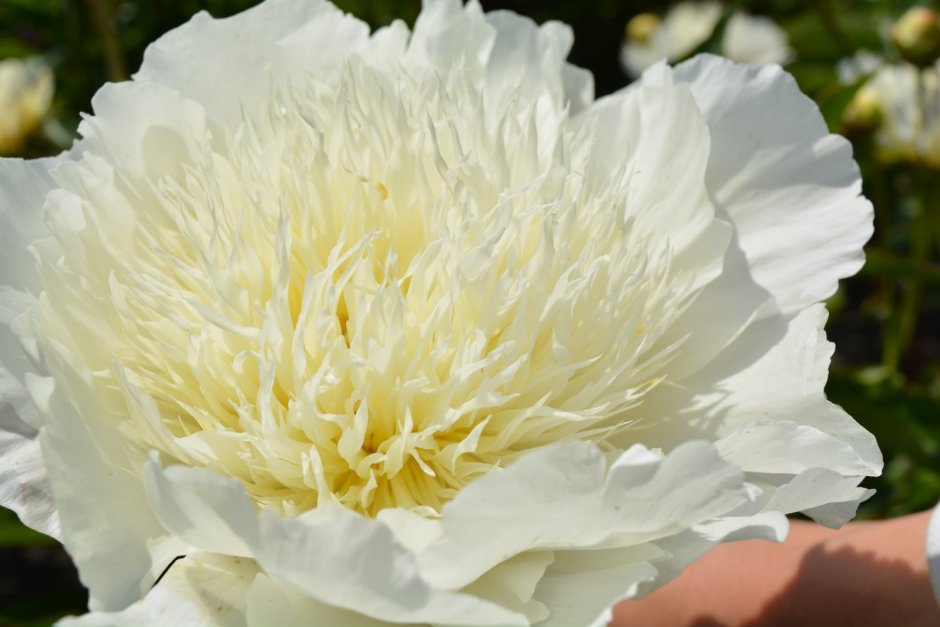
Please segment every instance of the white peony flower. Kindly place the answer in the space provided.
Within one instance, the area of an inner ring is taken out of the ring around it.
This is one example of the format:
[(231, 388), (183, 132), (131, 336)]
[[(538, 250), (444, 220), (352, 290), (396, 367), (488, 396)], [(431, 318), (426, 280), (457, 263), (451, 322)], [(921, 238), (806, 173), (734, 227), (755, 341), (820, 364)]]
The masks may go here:
[[(660, 60), (672, 62), (686, 57), (709, 38), (722, 17), (723, 7), (719, 2), (686, 2), (677, 4), (671, 8), (657, 27), (649, 19), (648, 14), (642, 14), (633, 19), (649, 25), (643, 29), (640, 37), (629, 37), (637, 30), (627, 26), (628, 38), (621, 48), (621, 61), (630, 77), (636, 77)], [(786, 33), (769, 18), (753, 16), (737, 10), (729, 19), (721, 40), (721, 55), (737, 62), (755, 64), (784, 64), (792, 58), (793, 52), (789, 46)]]
[(25, 139), (40, 123), (50, 107), (54, 88), (53, 75), (50, 68), (38, 60), (11, 59), (0, 60), (0, 154), (9, 154), (19, 149)]
[(917, 162), (932, 167), (940, 167), (940, 63), (931, 67), (921, 69), (906, 63), (882, 65), (856, 95), (856, 99), (863, 96), (878, 111), (878, 123), (875, 139), (883, 157), (889, 160), (899, 160)]
[(841, 525), (868, 494), (859, 481), (881, 471), (874, 439), (823, 395), (829, 357), (822, 301), (861, 266), (872, 218), (847, 141), (828, 134), (818, 111), (779, 67), (746, 67), (705, 55), (674, 69), (659, 63), (628, 89), (593, 102), (591, 74), (564, 63), (572, 42), (570, 28), (448, 0), (427, 1), (412, 33), (399, 21), (376, 32), (325, 2), (271, 0), (235, 17), (216, 20), (203, 13), (150, 46), (134, 81), (102, 87), (70, 153), (42, 161), (0, 160), (0, 311), (3, 315), (0, 498), (29, 524), (63, 540), (90, 591), (92, 612), (73, 624), (287, 624), (582, 625), (605, 621), (611, 604), (661, 586), (718, 541), (784, 536), (787, 513), (802, 511), (828, 525)]

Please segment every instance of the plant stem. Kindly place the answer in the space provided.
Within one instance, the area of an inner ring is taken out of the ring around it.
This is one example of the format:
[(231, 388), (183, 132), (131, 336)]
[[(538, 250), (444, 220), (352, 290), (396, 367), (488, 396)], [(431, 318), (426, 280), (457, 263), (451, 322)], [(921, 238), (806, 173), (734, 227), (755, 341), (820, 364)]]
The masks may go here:
[(107, 69), (107, 74), (110, 81), (117, 82), (127, 79), (126, 67), (120, 46), (111, 25), (111, 18), (109, 9), (105, 4), (105, 0), (84, 0), (92, 23), (99, 36)]

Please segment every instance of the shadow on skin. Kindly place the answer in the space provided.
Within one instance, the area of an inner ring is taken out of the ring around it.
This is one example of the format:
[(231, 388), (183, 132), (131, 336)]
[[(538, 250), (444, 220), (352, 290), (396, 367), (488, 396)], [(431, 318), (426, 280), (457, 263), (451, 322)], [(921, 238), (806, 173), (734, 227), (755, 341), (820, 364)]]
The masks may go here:
[(616, 609), (612, 626), (673, 627), (830, 627), (834, 626), (867, 627), (895, 626), (914, 627), (940, 626), (940, 609), (928, 582), (924, 541), (928, 512), (882, 522), (851, 524), (838, 531), (794, 520), (788, 540), (781, 545), (760, 541), (748, 541), (719, 546), (670, 584), (641, 601), (622, 602)]

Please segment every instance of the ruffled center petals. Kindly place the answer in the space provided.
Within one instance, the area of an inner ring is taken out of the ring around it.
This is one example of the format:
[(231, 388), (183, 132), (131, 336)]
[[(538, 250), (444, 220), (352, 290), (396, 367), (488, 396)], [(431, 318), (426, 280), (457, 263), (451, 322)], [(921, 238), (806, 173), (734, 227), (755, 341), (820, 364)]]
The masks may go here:
[[(643, 88), (609, 108), (635, 136), (621, 147), (626, 157), (611, 162), (602, 124), (578, 122), (520, 93), (504, 97), (495, 111), (460, 66), (446, 78), (394, 75), (354, 60), (336, 86), (316, 83), (275, 96), (263, 115), (220, 132), (210, 127), (201, 106), (168, 88), (145, 83), (109, 87), (95, 98), (98, 114), (81, 127), (94, 151), (61, 177), (67, 188), (49, 196), (49, 222), (60, 244), (41, 258), (40, 273), (57, 306), (40, 306), (41, 323), (51, 347), (84, 364), (123, 437), (136, 448), (158, 450), (187, 466), (204, 467), (241, 481), (254, 502), (293, 516), (329, 501), (369, 515), (394, 507), (432, 516), (473, 480), (511, 464), (524, 452), (569, 439), (599, 443), (644, 421), (642, 397), (669, 377), (669, 365), (686, 334), (664, 341), (671, 322), (719, 270), (727, 235), (717, 224), (703, 183), (708, 156), (708, 133), (687, 88), (674, 85), (665, 67)], [(134, 108), (146, 95), (147, 111)]]

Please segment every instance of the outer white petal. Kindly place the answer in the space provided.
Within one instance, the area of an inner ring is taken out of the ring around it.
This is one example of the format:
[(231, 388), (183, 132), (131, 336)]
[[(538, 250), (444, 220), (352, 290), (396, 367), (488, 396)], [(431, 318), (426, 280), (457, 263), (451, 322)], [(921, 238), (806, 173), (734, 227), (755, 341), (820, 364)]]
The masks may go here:
[[(874, 438), (842, 410), (825, 398), (824, 388), (833, 346), (825, 340), (823, 329), (826, 316), (824, 306), (816, 305), (787, 320), (774, 316), (751, 325), (735, 342), (695, 375), (681, 382), (679, 388), (660, 391), (649, 398), (648, 410), (658, 412), (663, 418), (660, 424), (645, 431), (645, 441), (669, 448), (686, 438), (690, 427), (714, 442), (725, 458), (749, 473), (749, 480), (765, 488), (764, 507), (786, 512), (807, 511), (826, 524), (840, 524), (852, 516), (856, 504), (871, 494), (857, 487), (862, 477), (876, 475), (881, 472), (881, 455)], [(827, 502), (837, 503), (832, 511), (814, 509)], [(774, 497), (774, 491), (782, 485), (785, 492)]]
[(28, 248), (34, 241), (49, 234), (42, 222), (42, 208), (46, 195), (55, 184), (49, 171), (60, 162), (60, 157), (38, 160), (0, 159), (0, 504), (15, 511), (26, 525), (54, 537), (59, 538), (59, 520), (37, 438), (42, 419), (24, 387), (26, 374), (39, 368), (28, 356), (13, 330), (15, 323), (35, 301), (29, 292), (35, 290), (37, 279), (34, 260)]
[(688, 83), (708, 125), (712, 143), (706, 182), (721, 215), (732, 222), (749, 271), (759, 285), (770, 291), (782, 312), (792, 312), (829, 297), (835, 291), (838, 279), (855, 274), (864, 262), (862, 247), (872, 234), (872, 204), (862, 196), (859, 171), (851, 156), (851, 144), (840, 136), (830, 135), (817, 106), (800, 91), (793, 78), (776, 66), (746, 67), (711, 55), (701, 55), (675, 68), (676, 81)]
[(534, 597), (548, 608), (550, 615), (542, 625), (546, 627), (559, 627), (594, 624), (617, 601), (635, 596), (641, 584), (655, 580), (659, 572), (652, 562), (662, 556), (663, 552), (653, 545), (642, 545), (638, 547), (587, 551), (568, 551), (558, 552), (555, 560), (538, 587)]
[(515, 625), (528, 624), (524, 616), (468, 595), (441, 590), (442, 581), (423, 578), (413, 554), (397, 543), (388, 527), (378, 521), (360, 516), (339, 506), (323, 505), (294, 519), (282, 519), (270, 512), (263, 516), (260, 545), (255, 551), (257, 561), (272, 578), (329, 605), (351, 610), (390, 622), (403, 623), (412, 622), (442, 625)]
[(573, 32), (569, 26), (560, 22), (550, 21), (539, 26), (529, 18), (507, 11), (495, 11), (486, 14), (486, 21), (497, 30), (494, 46), (487, 63), (485, 88), (488, 103), (498, 106), (506, 95), (519, 88), (518, 94), (535, 99), (543, 93), (549, 94), (556, 107), (560, 108), (570, 101), (572, 113), (580, 111), (593, 100), (593, 78), (590, 73), (565, 62), (574, 40)]
[(38, 439), (38, 432), (20, 419), (11, 404), (11, 388), (20, 384), (0, 367), (0, 446), (0, 504), (15, 511), (23, 523), (54, 538), (60, 538), (60, 525)]
[[(80, 578), (90, 592), (90, 609), (106, 611), (121, 610), (137, 600), (174, 556), (185, 552), (186, 546), (168, 535), (153, 514), (145, 496), (139, 470), (144, 462), (143, 456), (131, 450), (115, 431), (102, 425), (99, 421), (117, 420), (101, 408), (99, 413), (89, 411), (98, 404), (85, 385), (74, 380), (78, 375), (69, 373), (61, 389), (69, 389), (70, 398), (59, 389), (51, 390), (51, 380), (33, 380), (29, 391), (45, 415), (45, 425), (40, 436), (43, 453), (62, 523), (62, 540), (78, 568)], [(82, 404), (85, 413), (79, 414), (72, 403), (72, 396), (85, 394)]]
[(279, 584), (264, 574), (258, 574), (246, 597), (247, 609), (247, 624), (251, 626), (274, 626), (289, 627), (305, 625), (317, 626), (368, 627), (388, 626), (388, 622), (374, 619), (352, 611), (328, 605)]
[(215, 19), (205, 12), (198, 13), (186, 24), (169, 32), (147, 48), (142, 66), (134, 79), (164, 84), (205, 105), (214, 122), (239, 120), (243, 109), (249, 117), (270, 99), (272, 87), (285, 87), (293, 81), (313, 76), (322, 80), (330, 80), (338, 76), (344, 61), (354, 52), (363, 48), (368, 38), (368, 26), (324, 0), (269, 0), (229, 18)]
[(461, 65), (484, 85), (487, 106), (498, 108), (507, 95), (516, 93), (534, 99), (546, 94), (551, 97), (554, 106), (560, 108), (568, 104), (572, 112), (580, 111), (593, 101), (593, 78), (590, 73), (565, 62), (573, 42), (573, 34), (567, 25), (551, 21), (538, 25), (529, 18), (507, 11), (496, 11), (484, 14), (477, 0), (472, 0), (463, 7), (459, 0), (427, 0), (417, 20), (407, 53), (407, 61), (410, 66), (428, 67), (442, 77), (448, 76), (456, 65)]
[[(42, 207), (45, 196), (55, 185), (50, 172), (61, 159), (54, 157), (39, 160), (0, 159), (0, 284), (23, 290), (35, 286), (36, 276), (33, 257), (27, 249), (33, 241), (49, 235), (42, 222)], [(5, 351), (0, 357), (5, 359)]]
[(463, 7), (460, 0), (426, 0), (415, 23), (406, 58), (406, 64), (430, 68), (442, 77), (447, 76), (457, 64), (461, 64), (472, 74), (482, 78), (496, 38), (496, 31), (485, 19), (478, 1), (472, 0)]
[[(83, 119), (78, 130), (84, 136), (87, 149), (122, 171), (127, 183), (137, 186), (137, 193), (145, 193), (147, 181), (156, 181), (165, 176), (183, 177), (183, 164), (191, 160), (189, 156), (198, 146), (207, 144), (210, 136), (206, 109), (170, 88), (156, 84), (131, 81), (117, 84), (107, 84), (95, 94), (91, 102), (96, 115)], [(109, 206), (95, 207), (95, 211), (109, 211)]]
[(159, 583), (147, 593), (144, 598), (120, 612), (93, 612), (77, 618), (66, 618), (57, 624), (66, 627), (133, 627), (143, 625), (158, 627), (178, 627), (182, 625), (223, 625), (235, 627), (245, 625), (246, 598), (258, 571), (256, 564), (251, 560), (208, 553), (195, 552), (173, 563)]
[(340, 615), (346, 610), (392, 622), (431, 622), (437, 624), (524, 624), (520, 615), (468, 595), (449, 592), (433, 587), (421, 577), (413, 553), (398, 543), (389, 527), (381, 521), (366, 518), (337, 506), (325, 504), (296, 518), (281, 518), (271, 512), (256, 514), (252, 509), (243, 488), (236, 480), (217, 476), (207, 471), (188, 468), (161, 468), (152, 460), (147, 467), (148, 492), (157, 513), (167, 529), (197, 548), (242, 555), (253, 555), (264, 570), (278, 585), (287, 586), (312, 598), (299, 605), (319, 606), (324, 603)]
[(187, 543), (204, 550), (235, 556), (252, 556), (248, 543), (256, 543), (258, 531), (257, 515), (241, 484), (235, 480), (185, 466), (174, 466), (163, 470), (154, 455), (147, 463), (144, 470), (144, 484), (155, 514), (165, 528)]
[(687, 442), (665, 457), (636, 445), (620, 457), (608, 470), (606, 461), (596, 446), (581, 442), (571, 442), (542, 449), (526, 455), (501, 472), (488, 475), (465, 487), (442, 511), (442, 535), (420, 554), (421, 569), (429, 579), (447, 588), (466, 585), (491, 568), (526, 550), (589, 548), (605, 542), (611, 546), (628, 546), (658, 539), (709, 518), (728, 513), (747, 500), (740, 471), (722, 461), (711, 446), (703, 442)]

